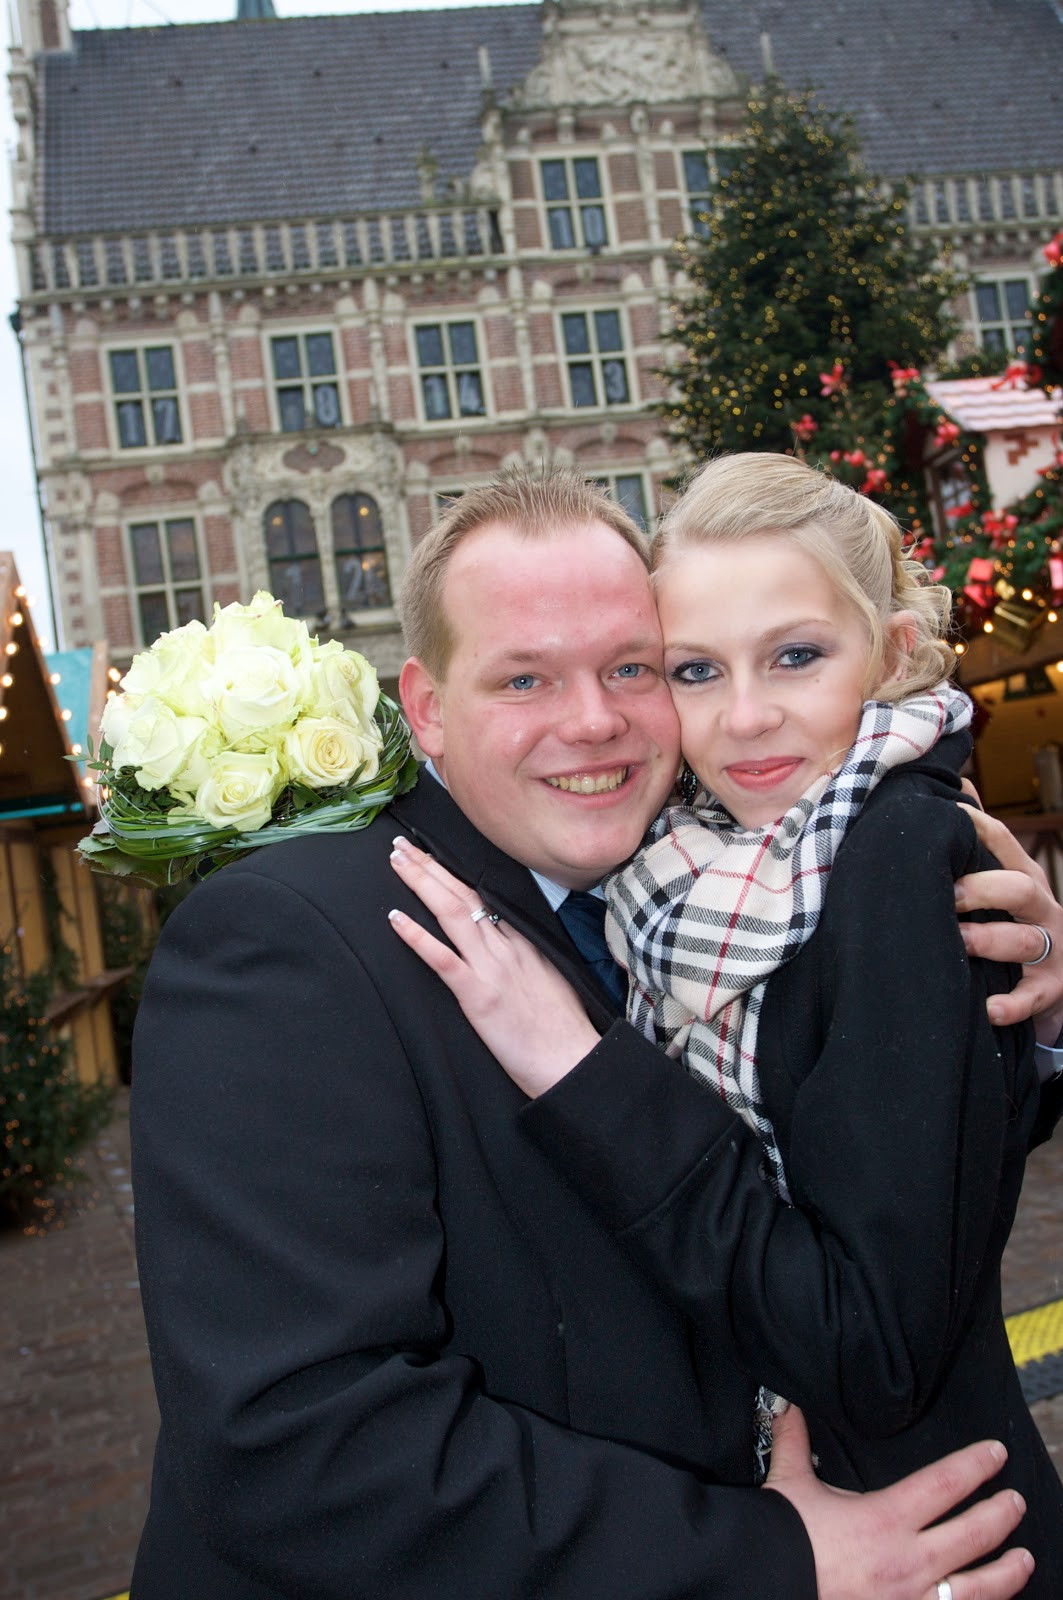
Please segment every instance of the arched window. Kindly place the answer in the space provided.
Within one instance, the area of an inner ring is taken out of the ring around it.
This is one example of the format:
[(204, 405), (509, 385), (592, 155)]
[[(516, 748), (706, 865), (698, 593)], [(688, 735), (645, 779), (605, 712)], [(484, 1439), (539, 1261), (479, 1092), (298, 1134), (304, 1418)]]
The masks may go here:
[(343, 610), (347, 612), (386, 608), (392, 604), (382, 524), (378, 505), (371, 496), (361, 493), (338, 496), (332, 503), (332, 527), (338, 586)]
[(265, 511), (264, 530), (269, 566), (271, 591), (283, 604), (287, 615), (306, 617), (316, 616), (324, 611), (324, 598), (316, 536), (309, 508), (300, 500), (273, 502)]

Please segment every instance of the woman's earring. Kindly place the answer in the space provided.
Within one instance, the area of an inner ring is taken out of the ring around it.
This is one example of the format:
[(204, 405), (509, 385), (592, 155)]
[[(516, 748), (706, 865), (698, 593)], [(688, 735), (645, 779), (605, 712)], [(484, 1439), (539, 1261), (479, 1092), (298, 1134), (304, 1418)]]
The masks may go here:
[(678, 780), (678, 788), (683, 801), (688, 805), (692, 805), (699, 787), (699, 780), (688, 764), (684, 761)]

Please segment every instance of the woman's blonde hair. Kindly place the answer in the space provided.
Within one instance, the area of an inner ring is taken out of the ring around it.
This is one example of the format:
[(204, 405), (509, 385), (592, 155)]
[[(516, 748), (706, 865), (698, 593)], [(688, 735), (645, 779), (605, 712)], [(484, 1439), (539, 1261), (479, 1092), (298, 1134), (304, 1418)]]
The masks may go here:
[[(955, 654), (945, 639), (951, 611), (951, 594), (945, 586), (928, 583), (925, 569), (903, 555), (901, 529), (890, 513), (863, 495), (791, 455), (744, 453), (715, 458), (697, 473), (660, 524), (651, 551), (651, 568), (656, 575), (676, 554), (692, 546), (769, 535), (790, 538), (818, 562), (841, 593), (859, 610), (866, 622), (871, 647), (864, 695), (894, 701), (929, 688), (948, 676), (955, 666)], [(913, 614), (916, 635), (903, 680), (879, 687), (887, 662), (886, 620), (902, 611)]]

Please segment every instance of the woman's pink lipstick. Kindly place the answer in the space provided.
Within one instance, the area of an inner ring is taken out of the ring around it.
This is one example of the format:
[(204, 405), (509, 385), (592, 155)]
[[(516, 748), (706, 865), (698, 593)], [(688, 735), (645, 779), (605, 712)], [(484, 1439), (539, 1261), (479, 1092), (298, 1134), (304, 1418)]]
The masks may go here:
[(728, 778), (740, 788), (753, 792), (768, 792), (792, 776), (800, 765), (802, 758), (794, 757), (779, 757), (729, 765), (725, 768)]

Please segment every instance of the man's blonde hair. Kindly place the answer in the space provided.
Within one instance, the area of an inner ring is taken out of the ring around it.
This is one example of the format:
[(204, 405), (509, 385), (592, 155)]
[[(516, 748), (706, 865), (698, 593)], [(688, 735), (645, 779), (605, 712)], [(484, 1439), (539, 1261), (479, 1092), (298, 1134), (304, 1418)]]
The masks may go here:
[(628, 543), (648, 567), (648, 544), (639, 526), (607, 493), (570, 468), (555, 468), (539, 475), (517, 468), (482, 486), (471, 488), (450, 504), (416, 547), (401, 584), (399, 607), (408, 652), (419, 659), (433, 678), (442, 682), (456, 642), (443, 597), (446, 575), (453, 554), (464, 539), (491, 524), (501, 524), (527, 538), (546, 538), (591, 522), (604, 523)]
[[(938, 684), (955, 668), (955, 654), (945, 640), (951, 609), (951, 594), (945, 586), (929, 583), (925, 569), (903, 555), (901, 529), (891, 514), (865, 496), (793, 456), (767, 453), (742, 453), (716, 458), (698, 472), (663, 520), (653, 542), (651, 564), (655, 575), (687, 547), (767, 535), (790, 538), (818, 562), (844, 597), (854, 604), (866, 622), (871, 647), (864, 695), (895, 701)], [(903, 611), (915, 617), (916, 637), (903, 681), (880, 686), (886, 655), (885, 620)]]

